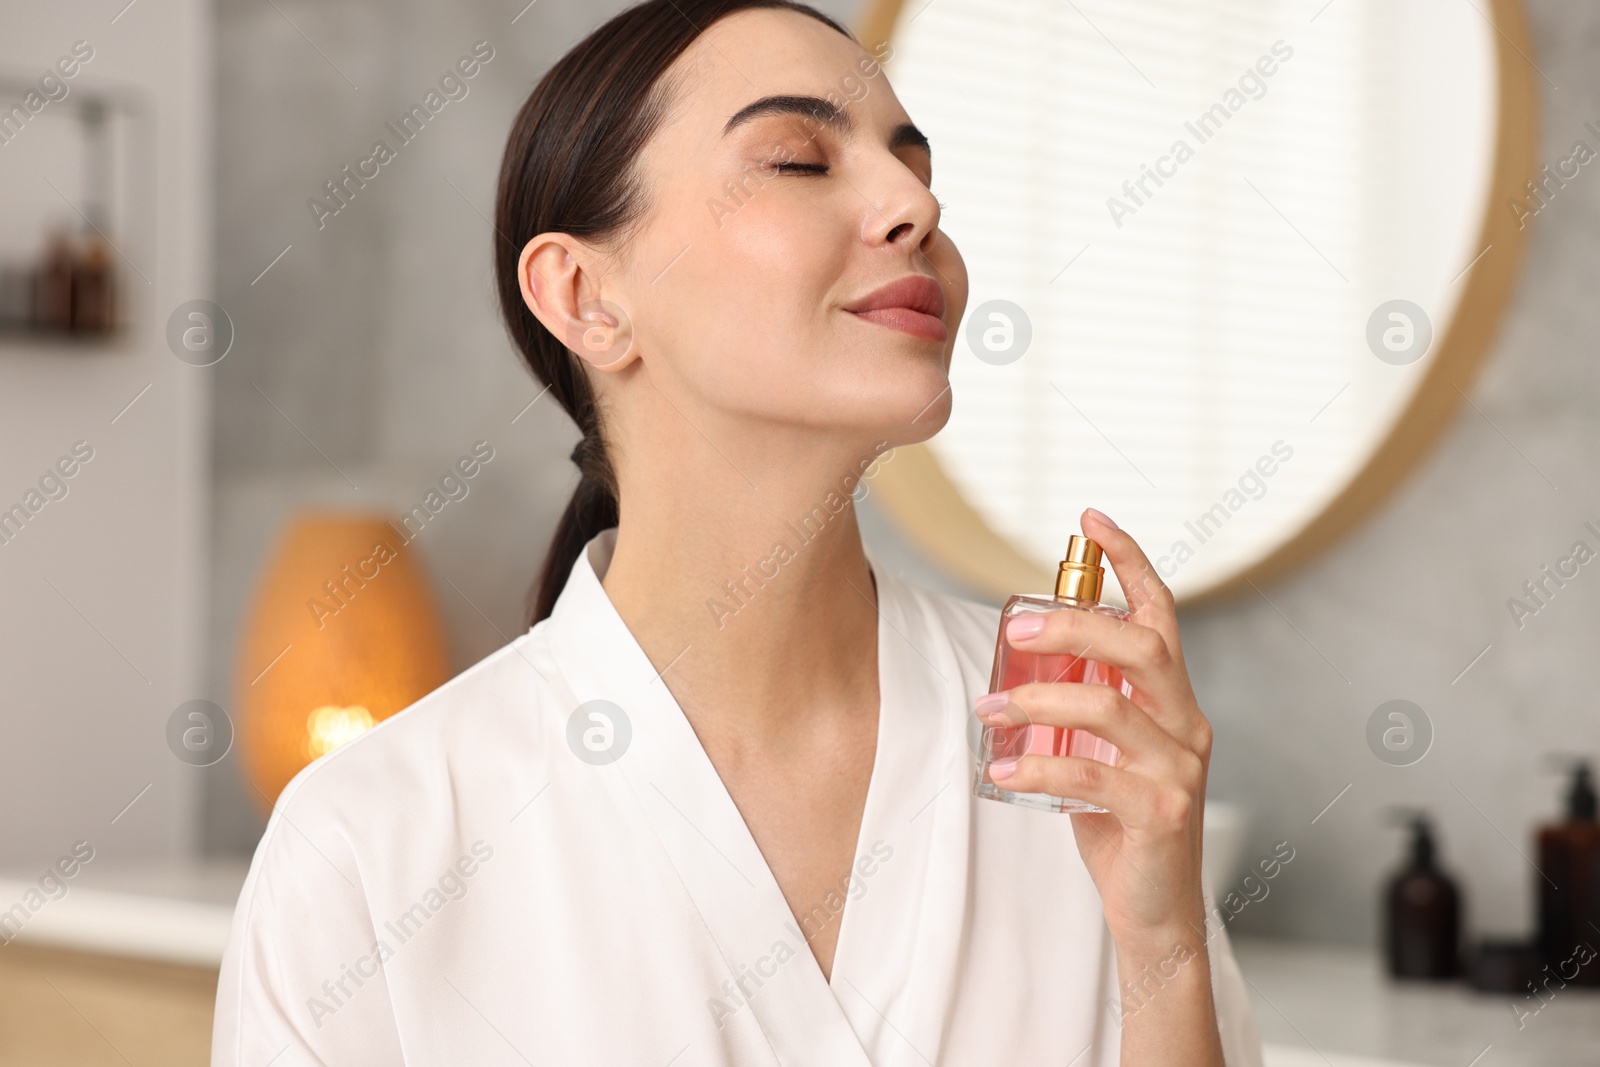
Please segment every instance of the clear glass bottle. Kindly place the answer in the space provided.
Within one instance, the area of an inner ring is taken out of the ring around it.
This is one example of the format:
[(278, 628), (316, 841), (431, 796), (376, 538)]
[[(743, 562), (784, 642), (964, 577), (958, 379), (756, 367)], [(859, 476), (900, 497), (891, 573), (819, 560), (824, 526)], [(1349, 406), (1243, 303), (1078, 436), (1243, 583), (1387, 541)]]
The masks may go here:
[[(1129, 618), (1127, 610), (1098, 602), (1105, 572), (1100, 565), (1102, 550), (1094, 540), (1073, 534), (1058, 572), (1055, 596), (1014, 595), (1003, 608), (989, 691), (998, 693), (1028, 682), (1070, 682), (1107, 684), (1132, 697), (1133, 689), (1118, 669), (1089, 658), (1067, 654), (1044, 655), (1012, 648), (1006, 639), (1006, 627), (1011, 619), (1025, 615), (1069, 610), (1093, 612), (1119, 619)], [(973, 790), (975, 796), (1052, 812), (1101, 812), (1108, 810), (1089, 802), (1041, 793), (1020, 793), (1007, 790), (989, 776), (989, 766), (996, 760), (1031, 754), (1082, 756), (1115, 766), (1120, 753), (1116, 746), (1084, 730), (1033, 724), (984, 728), (980, 762)], [(1006, 712), (1013, 718), (1021, 717), (1015, 705), (1009, 705)]]

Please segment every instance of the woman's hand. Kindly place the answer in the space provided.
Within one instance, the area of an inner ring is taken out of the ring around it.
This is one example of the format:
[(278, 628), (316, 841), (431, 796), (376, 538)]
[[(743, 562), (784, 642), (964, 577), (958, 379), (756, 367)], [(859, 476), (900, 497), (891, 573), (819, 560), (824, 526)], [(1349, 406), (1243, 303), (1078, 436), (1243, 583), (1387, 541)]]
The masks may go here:
[(1100, 543), (1127, 597), (1131, 617), (1127, 621), (1088, 612), (1062, 611), (1012, 618), (1006, 638), (1019, 651), (1082, 656), (1119, 668), (1135, 692), (1131, 699), (1104, 683), (1032, 682), (1007, 690), (1005, 709), (980, 715), (987, 726), (1034, 724), (1083, 729), (1118, 746), (1120, 753), (1115, 768), (1089, 758), (1032, 754), (990, 765), (990, 775), (1010, 791), (1043, 793), (1086, 800), (1109, 810), (1071, 815), (1078, 848), (1102, 899), (1106, 921), (1120, 952), (1140, 957), (1171, 955), (1174, 942), (1204, 944), (1204, 910), (1200, 876), (1202, 816), (1212, 739), (1212, 729), (1197, 703), (1183, 660), (1172, 594), (1134, 540), (1099, 512), (1088, 508), (1082, 517), (1084, 533)]

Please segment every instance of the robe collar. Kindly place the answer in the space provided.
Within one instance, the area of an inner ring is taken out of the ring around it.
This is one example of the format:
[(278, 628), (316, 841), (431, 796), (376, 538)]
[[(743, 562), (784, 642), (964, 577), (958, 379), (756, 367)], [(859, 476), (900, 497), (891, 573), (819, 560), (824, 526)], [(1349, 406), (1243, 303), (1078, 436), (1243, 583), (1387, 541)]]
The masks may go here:
[[(824, 977), (762, 854), (681, 708), (614, 607), (601, 583), (615, 547), (615, 527), (596, 535), (580, 554), (552, 611), (548, 633), (555, 659), (575, 701), (608, 700), (623, 710), (629, 747), (611, 765), (627, 782), (716, 944), (731, 979), (751, 995), (708, 988), (708, 1012), (714, 997), (734, 1013), (753, 1013), (780, 1065), (827, 1064), (837, 1067), (922, 1067), (938, 1061), (944, 1009), (954, 997), (968, 894), (971, 758), (964, 738), (969, 700), (949, 636), (922, 594), (893, 575), (868, 551), (877, 591), (880, 701), (877, 748), (855, 857), (892, 852), (844, 903), (831, 981)], [(794, 955), (774, 964), (783, 944)]]

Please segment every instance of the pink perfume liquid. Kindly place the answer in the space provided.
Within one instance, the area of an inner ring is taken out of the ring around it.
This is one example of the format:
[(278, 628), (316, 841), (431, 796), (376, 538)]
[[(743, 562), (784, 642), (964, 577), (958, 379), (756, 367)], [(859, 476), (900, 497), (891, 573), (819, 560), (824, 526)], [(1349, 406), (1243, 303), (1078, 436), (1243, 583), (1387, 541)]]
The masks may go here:
[[(1008, 790), (988, 776), (989, 765), (995, 760), (1031, 754), (1087, 757), (1115, 766), (1120, 754), (1118, 747), (1085, 730), (1041, 725), (984, 728), (982, 756), (974, 794), (981, 797), (1055, 812), (1098, 812), (1106, 809), (1085, 801), (1039, 793), (1019, 793)], [(1018, 615), (1065, 610), (1085, 610), (1125, 620), (1129, 613), (1115, 606), (1067, 598), (1013, 596), (1003, 611), (989, 691), (997, 692), (1030, 682), (1067, 682), (1111, 685), (1130, 697), (1134, 691), (1118, 669), (1087, 657), (1063, 654), (1044, 655), (1013, 649), (1005, 638), (1005, 623)], [(1006, 710), (1015, 719), (1020, 710), (1015, 704)]]

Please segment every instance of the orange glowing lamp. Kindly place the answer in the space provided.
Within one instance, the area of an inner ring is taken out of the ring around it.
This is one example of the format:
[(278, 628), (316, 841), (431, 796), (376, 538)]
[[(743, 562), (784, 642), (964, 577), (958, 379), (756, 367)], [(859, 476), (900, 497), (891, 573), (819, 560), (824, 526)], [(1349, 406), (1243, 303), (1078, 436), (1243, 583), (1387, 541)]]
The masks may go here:
[(236, 698), (238, 741), (245, 778), (262, 810), (270, 810), (282, 789), (298, 771), (444, 683), (449, 675), (445, 645), (425, 568), (403, 535), (381, 515), (310, 513), (292, 520), (263, 574), (242, 630), (237, 661)]

